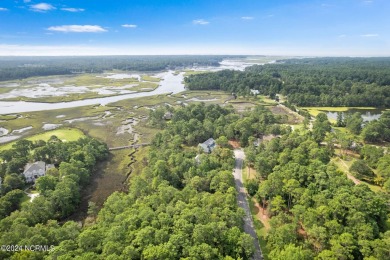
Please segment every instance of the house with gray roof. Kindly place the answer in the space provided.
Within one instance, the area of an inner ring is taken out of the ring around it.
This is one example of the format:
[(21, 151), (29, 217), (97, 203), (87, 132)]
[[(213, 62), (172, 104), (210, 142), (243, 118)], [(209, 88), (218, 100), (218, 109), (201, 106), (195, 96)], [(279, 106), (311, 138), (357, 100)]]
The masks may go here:
[(216, 146), (215, 140), (212, 138), (210, 138), (204, 142), (199, 144), (198, 146), (200, 146), (206, 154), (207, 153), (211, 153), (212, 151)]
[(51, 168), (55, 168), (53, 164), (46, 164), (46, 163), (42, 161), (38, 161), (33, 163), (28, 163), (25, 167), (23, 174), (25, 178), (27, 183), (34, 183), (39, 177), (44, 176), (47, 170)]

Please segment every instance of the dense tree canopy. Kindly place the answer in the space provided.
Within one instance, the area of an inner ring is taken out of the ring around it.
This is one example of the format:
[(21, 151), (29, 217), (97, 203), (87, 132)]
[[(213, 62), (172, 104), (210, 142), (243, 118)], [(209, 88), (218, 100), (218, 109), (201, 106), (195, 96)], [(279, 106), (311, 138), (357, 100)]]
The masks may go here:
[(258, 90), (260, 94), (274, 96), (278, 93), (285, 95), (290, 103), (301, 106), (361, 106), (390, 107), (390, 74), (389, 70), (390, 58), (317, 58), (315, 59), (293, 59), (278, 62), (274, 64), (256, 65), (249, 67), (244, 72), (226, 70), (214, 73), (208, 73), (188, 76), (185, 80), (188, 88), (192, 90), (220, 89), (245, 95), (249, 95), (251, 89)]
[[(386, 222), (388, 218), (388, 198), (382, 193), (375, 193), (366, 185), (356, 185), (347, 179), (344, 174), (338, 171), (335, 165), (328, 162), (333, 152), (317, 142), (315, 131), (301, 130), (283, 136), (279, 139), (275, 139), (254, 149), (254, 158), (256, 169), (262, 179), (255, 197), (266, 207), (268, 214), (271, 218), (271, 228), (267, 237), (267, 246), (271, 251), (269, 256), (275, 259), (387, 259), (389, 255), (390, 242)], [(364, 161), (357, 160), (351, 167), (351, 171), (362, 177), (373, 178), (373, 172)], [(378, 167), (382, 163), (381, 169), (387, 169), (387, 155), (377, 162)], [(326, 122), (319, 116), (314, 124), (319, 124)], [(374, 158), (362, 156), (368, 159)]]

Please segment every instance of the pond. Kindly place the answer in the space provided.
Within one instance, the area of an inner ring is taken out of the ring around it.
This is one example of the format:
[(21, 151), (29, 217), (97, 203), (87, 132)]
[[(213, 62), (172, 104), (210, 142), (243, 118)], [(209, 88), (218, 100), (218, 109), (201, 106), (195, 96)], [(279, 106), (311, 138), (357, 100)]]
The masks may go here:
[[(346, 114), (352, 114), (358, 112), (362, 115), (363, 120), (367, 122), (379, 119), (381, 115), (384, 110), (382, 109), (360, 109), (354, 108), (352, 109), (348, 109), (348, 111), (342, 112), (344, 119)], [(331, 111), (322, 111), (325, 112), (327, 115), (329, 120), (337, 120), (337, 112)]]

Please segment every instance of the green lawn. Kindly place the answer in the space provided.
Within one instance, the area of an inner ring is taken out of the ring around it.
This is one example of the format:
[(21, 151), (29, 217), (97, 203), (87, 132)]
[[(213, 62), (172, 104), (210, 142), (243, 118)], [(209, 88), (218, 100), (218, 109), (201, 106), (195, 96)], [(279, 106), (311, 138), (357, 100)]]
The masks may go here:
[(267, 104), (275, 105), (278, 103), (274, 100), (269, 98), (268, 96), (258, 95), (257, 97), (262, 101), (260, 102)]
[[(54, 130), (50, 131), (47, 131), (43, 133), (35, 135), (25, 138), (26, 139), (32, 141), (42, 140), (47, 141), (52, 135), (56, 135), (59, 139), (69, 141), (75, 141), (79, 139), (80, 138), (85, 136), (83, 132), (81, 130), (73, 128), (63, 128)], [(0, 151), (5, 150), (12, 148), (12, 145), (17, 141), (14, 141), (0, 146)]]
[[(353, 159), (349, 161), (343, 160), (340, 158), (332, 158), (332, 160), (331, 160), (342, 172), (347, 173), (353, 175), (349, 172), (349, 168), (352, 164), (355, 159)], [(382, 191), (382, 189), (380, 186), (374, 185), (365, 181), (358, 179), (361, 183), (366, 185), (369, 186), (370, 189), (375, 192)], [(357, 179), (356, 176), (355, 178)]]

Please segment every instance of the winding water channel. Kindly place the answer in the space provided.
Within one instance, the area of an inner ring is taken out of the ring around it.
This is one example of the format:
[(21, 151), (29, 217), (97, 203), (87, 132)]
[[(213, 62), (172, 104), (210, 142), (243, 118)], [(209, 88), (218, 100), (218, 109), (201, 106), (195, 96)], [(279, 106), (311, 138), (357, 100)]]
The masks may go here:
[(183, 73), (175, 75), (173, 71), (169, 71), (164, 73), (162, 79), (158, 88), (152, 91), (148, 92), (143, 92), (121, 95), (117, 96), (97, 98), (91, 99), (86, 99), (77, 101), (54, 103), (31, 102), (19, 101), (0, 101), (0, 114), (6, 114), (27, 112), (68, 108), (78, 107), (97, 104), (104, 105), (118, 101), (126, 99), (143, 97), (171, 93), (177, 93), (181, 92), (185, 90), (183, 82)]
[[(118, 101), (127, 99), (151, 96), (155, 95), (173, 93), (173, 94), (181, 92), (185, 90), (183, 82), (184, 78), (184, 73), (177, 74), (173, 71), (170, 71), (161, 73), (157, 74), (163, 78), (158, 88), (149, 92), (141, 92), (108, 97), (97, 98), (80, 100), (78, 101), (51, 103), (36, 102), (16, 101), (0, 101), (0, 114), (7, 114), (38, 111), (60, 109), (67, 108), (80, 107), (90, 105), (98, 105), (96, 104), (105, 105)], [(257, 63), (249, 60), (241, 59), (235, 60), (225, 60), (221, 62), (219, 67), (202, 67), (194, 68), (194, 70), (203, 71), (217, 71), (225, 69), (242, 70), (249, 66), (257, 64), (263, 65), (265, 63)], [(273, 61), (267, 63), (273, 63)]]

